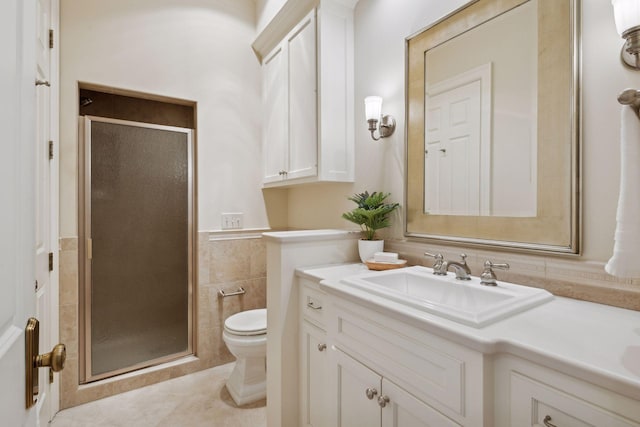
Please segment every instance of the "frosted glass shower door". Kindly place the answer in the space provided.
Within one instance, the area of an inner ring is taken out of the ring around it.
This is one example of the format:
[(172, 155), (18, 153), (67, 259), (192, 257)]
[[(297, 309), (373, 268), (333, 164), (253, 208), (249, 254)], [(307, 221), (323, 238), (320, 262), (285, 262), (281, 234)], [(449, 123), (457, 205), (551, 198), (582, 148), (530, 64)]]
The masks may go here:
[(85, 312), (85, 382), (110, 376), (191, 354), (192, 230), (192, 135), (190, 129), (178, 128), (85, 116), (85, 183), (84, 188), (86, 261), (85, 266), (84, 308)]

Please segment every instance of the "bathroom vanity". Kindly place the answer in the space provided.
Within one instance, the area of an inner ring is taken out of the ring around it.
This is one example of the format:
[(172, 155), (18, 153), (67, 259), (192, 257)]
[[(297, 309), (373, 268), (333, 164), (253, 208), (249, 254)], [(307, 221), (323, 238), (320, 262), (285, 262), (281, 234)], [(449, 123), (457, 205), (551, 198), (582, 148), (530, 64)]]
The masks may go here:
[[(556, 297), (483, 326), (472, 326), (412, 307), (366, 289), (347, 285), (351, 278), (383, 276), (388, 272), (369, 272), (361, 263), (298, 269), (297, 274), (300, 290), (300, 354), (301, 426), (367, 425), (401, 426), (640, 426), (640, 313), (596, 304)], [(412, 267), (422, 273), (431, 269)]]
[[(430, 268), (410, 267), (389, 272), (372, 272), (357, 261), (357, 233), (334, 230), (265, 233), (268, 269), (267, 412), (269, 426), (453, 426), (519, 427), (524, 426), (640, 426), (640, 312), (554, 296), (536, 295), (537, 289), (528, 287), (520, 300), (506, 300), (484, 297), (474, 291), (468, 294), (482, 303), (474, 314), (468, 305), (460, 314), (422, 302), (422, 310), (418, 298), (435, 298), (432, 294), (416, 295), (417, 288), (406, 297), (399, 297), (391, 285), (405, 274), (415, 274), (419, 280), (429, 280)], [(453, 291), (445, 298), (446, 286), (436, 296), (452, 307), (466, 303), (453, 287), (459, 286), (452, 274), (441, 280)], [(495, 292), (508, 293), (509, 285), (499, 281)], [(510, 312), (509, 306), (524, 302), (523, 306)], [(484, 290), (473, 278), (469, 284)]]

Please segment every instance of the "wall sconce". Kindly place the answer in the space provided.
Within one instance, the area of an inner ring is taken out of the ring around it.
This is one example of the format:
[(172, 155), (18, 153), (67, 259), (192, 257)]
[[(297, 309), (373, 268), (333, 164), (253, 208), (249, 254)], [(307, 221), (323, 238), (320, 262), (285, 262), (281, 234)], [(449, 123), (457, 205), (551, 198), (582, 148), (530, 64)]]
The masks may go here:
[(636, 0), (612, 0), (612, 4), (614, 9), (614, 14), (617, 31), (626, 41), (621, 52), (621, 58), (623, 63), (630, 68), (640, 71), (640, 62), (639, 58), (640, 50), (640, 2)]
[[(390, 137), (395, 131), (396, 123), (393, 116), (387, 115), (382, 116), (381, 110), (382, 104), (382, 98), (378, 96), (369, 96), (364, 99), (366, 119), (369, 125), (369, 129), (372, 139), (376, 141), (382, 138)], [(377, 129), (379, 133), (379, 137), (375, 137), (374, 133)], [(378, 127), (379, 120), (380, 122)]]

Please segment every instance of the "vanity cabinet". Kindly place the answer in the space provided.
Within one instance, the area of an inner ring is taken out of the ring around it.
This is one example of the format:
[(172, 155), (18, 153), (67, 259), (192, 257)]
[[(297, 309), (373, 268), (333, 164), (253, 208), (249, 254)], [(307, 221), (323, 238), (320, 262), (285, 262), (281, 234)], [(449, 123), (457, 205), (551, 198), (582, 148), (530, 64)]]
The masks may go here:
[(640, 406), (637, 401), (598, 386), (533, 363), (511, 356), (501, 356), (496, 362), (496, 377), (497, 381), (496, 402), (497, 425), (505, 427), (512, 426), (527, 426), (588, 427), (592, 426), (625, 427), (640, 427)]
[[(492, 411), (485, 408), (486, 396), (483, 381), (486, 363), (482, 354), (459, 345), (366, 307), (330, 295), (325, 302), (328, 339), (333, 348), (329, 353), (330, 377), (330, 410), (337, 418), (330, 425), (439, 426), (476, 426), (492, 424)], [(353, 422), (370, 418), (378, 422)]]
[[(396, 303), (393, 299), (348, 285), (346, 278), (372, 274), (360, 263), (333, 264), (324, 261), (318, 267), (297, 268), (295, 300), (298, 304), (296, 331), (299, 367), (294, 396), (288, 396), (286, 408), (291, 413), (292, 400), (302, 413), (302, 421), (275, 424), (285, 426), (384, 426), (555, 427), (589, 426), (606, 427), (640, 427), (640, 363), (637, 356), (640, 343), (636, 325), (640, 324), (639, 312), (558, 297), (545, 304), (482, 328), (473, 328)], [(301, 248), (288, 248), (287, 260)], [(314, 241), (314, 258), (320, 241)]]
[[(263, 57), (263, 104), (264, 114), (263, 143), (264, 187), (281, 186), (323, 181), (354, 182), (353, 75), (353, 7), (345, 6), (345, 2), (323, 0), (293, 27), (280, 42)], [(265, 32), (273, 31), (269, 25)]]
[(319, 289), (318, 284), (301, 278), (300, 283), (300, 349), (299, 355), (300, 369), (300, 410), (301, 420), (300, 425), (306, 427), (331, 427), (328, 410), (328, 352), (327, 335), (324, 323), (324, 300), (327, 296)]

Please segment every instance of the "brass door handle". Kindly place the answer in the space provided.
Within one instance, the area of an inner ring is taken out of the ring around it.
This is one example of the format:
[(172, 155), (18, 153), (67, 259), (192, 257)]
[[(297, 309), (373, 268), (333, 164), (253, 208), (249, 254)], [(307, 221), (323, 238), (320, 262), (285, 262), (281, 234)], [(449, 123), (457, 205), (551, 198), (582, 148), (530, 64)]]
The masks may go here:
[(48, 367), (54, 372), (58, 372), (63, 369), (66, 358), (66, 348), (64, 344), (56, 344), (50, 353), (39, 354), (39, 321), (33, 317), (28, 320), (25, 330), (25, 370), (26, 392), (26, 409), (32, 407), (37, 401), (36, 397), (39, 392), (38, 368), (43, 367)]
[(60, 344), (55, 345), (51, 352), (43, 354), (36, 356), (35, 365), (38, 367), (50, 367), (53, 372), (58, 372), (62, 370), (64, 366), (66, 359), (66, 348), (64, 344), (58, 343)]

